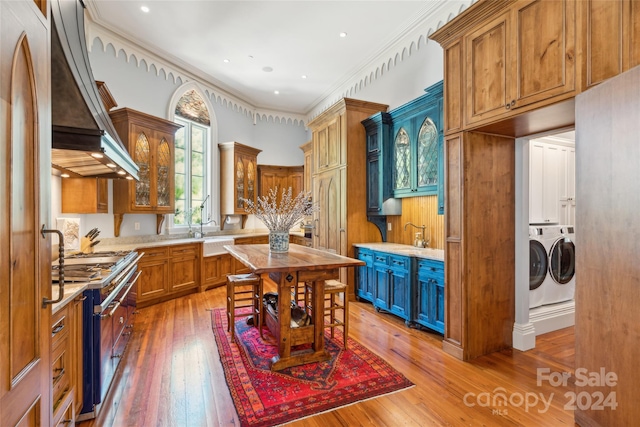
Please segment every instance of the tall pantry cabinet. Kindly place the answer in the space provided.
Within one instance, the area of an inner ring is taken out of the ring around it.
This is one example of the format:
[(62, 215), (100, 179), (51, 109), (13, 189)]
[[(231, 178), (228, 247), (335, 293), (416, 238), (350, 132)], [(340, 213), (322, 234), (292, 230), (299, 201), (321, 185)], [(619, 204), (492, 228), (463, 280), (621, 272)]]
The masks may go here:
[[(307, 124), (312, 132), (313, 200), (319, 205), (319, 211), (314, 214), (313, 246), (318, 249), (330, 251), (346, 256), (354, 257), (353, 243), (380, 241), (380, 234), (376, 226), (366, 220), (366, 136), (361, 121), (378, 112), (387, 110), (387, 105), (343, 98)], [(350, 296), (354, 299), (354, 269), (341, 269), (340, 280), (344, 283), (348, 283)]]

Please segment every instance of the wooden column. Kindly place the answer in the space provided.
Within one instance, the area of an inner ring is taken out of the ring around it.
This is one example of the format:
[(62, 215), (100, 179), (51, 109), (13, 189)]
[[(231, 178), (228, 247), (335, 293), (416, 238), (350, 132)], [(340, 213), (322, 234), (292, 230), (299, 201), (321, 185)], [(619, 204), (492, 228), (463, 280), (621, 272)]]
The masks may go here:
[(512, 342), (511, 332), (515, 315), (515, 274), (513, 266), (515, 262), (515, 146), (513, 138), (473, 132), (451, 134), (445, 138), (445, 173), (446, 177), (445, 216), (445, 264), (446, 300), (444, 350), (460, 359), (467, 360), (511, 346)]

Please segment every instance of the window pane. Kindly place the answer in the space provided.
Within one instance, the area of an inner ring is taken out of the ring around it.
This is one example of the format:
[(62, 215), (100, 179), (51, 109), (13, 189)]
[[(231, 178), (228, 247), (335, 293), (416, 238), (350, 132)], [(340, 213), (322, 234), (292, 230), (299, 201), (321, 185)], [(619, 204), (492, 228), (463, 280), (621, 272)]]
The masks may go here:
[(192, 137), (192, 151), (197, 152), (203, 153), (204, 151), (205, 144), (206, 130), (193, 124)]
[[(185, 147), (185, 128), (187, 127), (183, 127), (178, 130), (175, 135), (175, 147), (184, 149)], [(180, 124), (185, 125), (185, 123), (180, 121), (175, 121)]]
[(191, 159), (192, 162), (191, 167), (191, 174), (194, 176), (198, 176), (203, 177), (205, 169), (204, 154), (199, 152), (192, 152)]
[(204, 200), (203, 187), (204, 181), (203, 177), (192, 176), (192, 181), (191, 190), (192, 200), (197, 201), (198, 206)]
[(184, 149), (180, 148), (182, 149), (176, 149), (175, 152), (175, 170), (176, 174), (183, 174), (186, 172), (185, 157), (186, 154)]

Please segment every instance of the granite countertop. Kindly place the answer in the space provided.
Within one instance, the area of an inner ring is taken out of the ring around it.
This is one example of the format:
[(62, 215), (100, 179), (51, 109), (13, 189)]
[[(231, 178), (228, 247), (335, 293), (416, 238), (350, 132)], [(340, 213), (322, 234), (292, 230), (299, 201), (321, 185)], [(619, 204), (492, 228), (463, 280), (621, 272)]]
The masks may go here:
[(404, 256), (410, 256), (418, 258), (430, 259), (440, 261), (444, 261), (444, 250), (440, 249), (426, 248), (419, 248), (411, 245), (392, 243), (382, 242), (380, 243), (354, 243), (353, 246), (360, 247), (377, 251)]
[[(249, 237), (264, 236), (268, 235), (268, 230), (258, 230), (251, 233), (223, 234), (207, 235), (201, 238), (188, 238), (182, 237), (158, 239), (154, 237), (144, 236), (135, 241), (124, 240), (120, 243), (117, 238), (107, 239), (101, 244), (95, 247), (95, 251), (124, 251), (141, 249), (151, 247), (169, 246), (176, 245), (203, 242), (208, 239), (215, 239), (220, 241), (227, 240), (231, 241), (236, 238)], [(297, 231), (291, 231), (290, 235), (304, 236), (304, 233)]]
[[(65, 283), (64, 290), (63, 299), (59, 302), (52, 305), (52, 314), (55, 314), (57, 312), (79, 295), (87, 289), (88, 285), (85, 283), (75, 283), (71, 282), (69, 283)], [(52, 299), (56, 299), (58, 297), (59, 287), (58, 285), (52, 285)]]

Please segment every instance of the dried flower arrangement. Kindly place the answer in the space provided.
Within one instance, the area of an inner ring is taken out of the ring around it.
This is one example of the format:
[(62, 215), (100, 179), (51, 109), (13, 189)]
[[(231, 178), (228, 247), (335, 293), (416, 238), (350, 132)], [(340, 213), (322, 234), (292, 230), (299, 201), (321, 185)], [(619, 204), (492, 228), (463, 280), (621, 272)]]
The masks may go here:
[(305, 216), (309, 216), (318, 211), (318, 206), (311, 201), (311, 192), (301, 191), (294, 199), (292, 196), (292, 188), (282, 189), (282, 196), (278, 204), (278, 187), (269, 190), (268, 195), (258, 197), (255, 205), (252, 200), (244, 199), (246, 212), (254, 215), (265, 224), (268, 229), (273, 232), (288, 232), (294, 225), (302, 220)]

